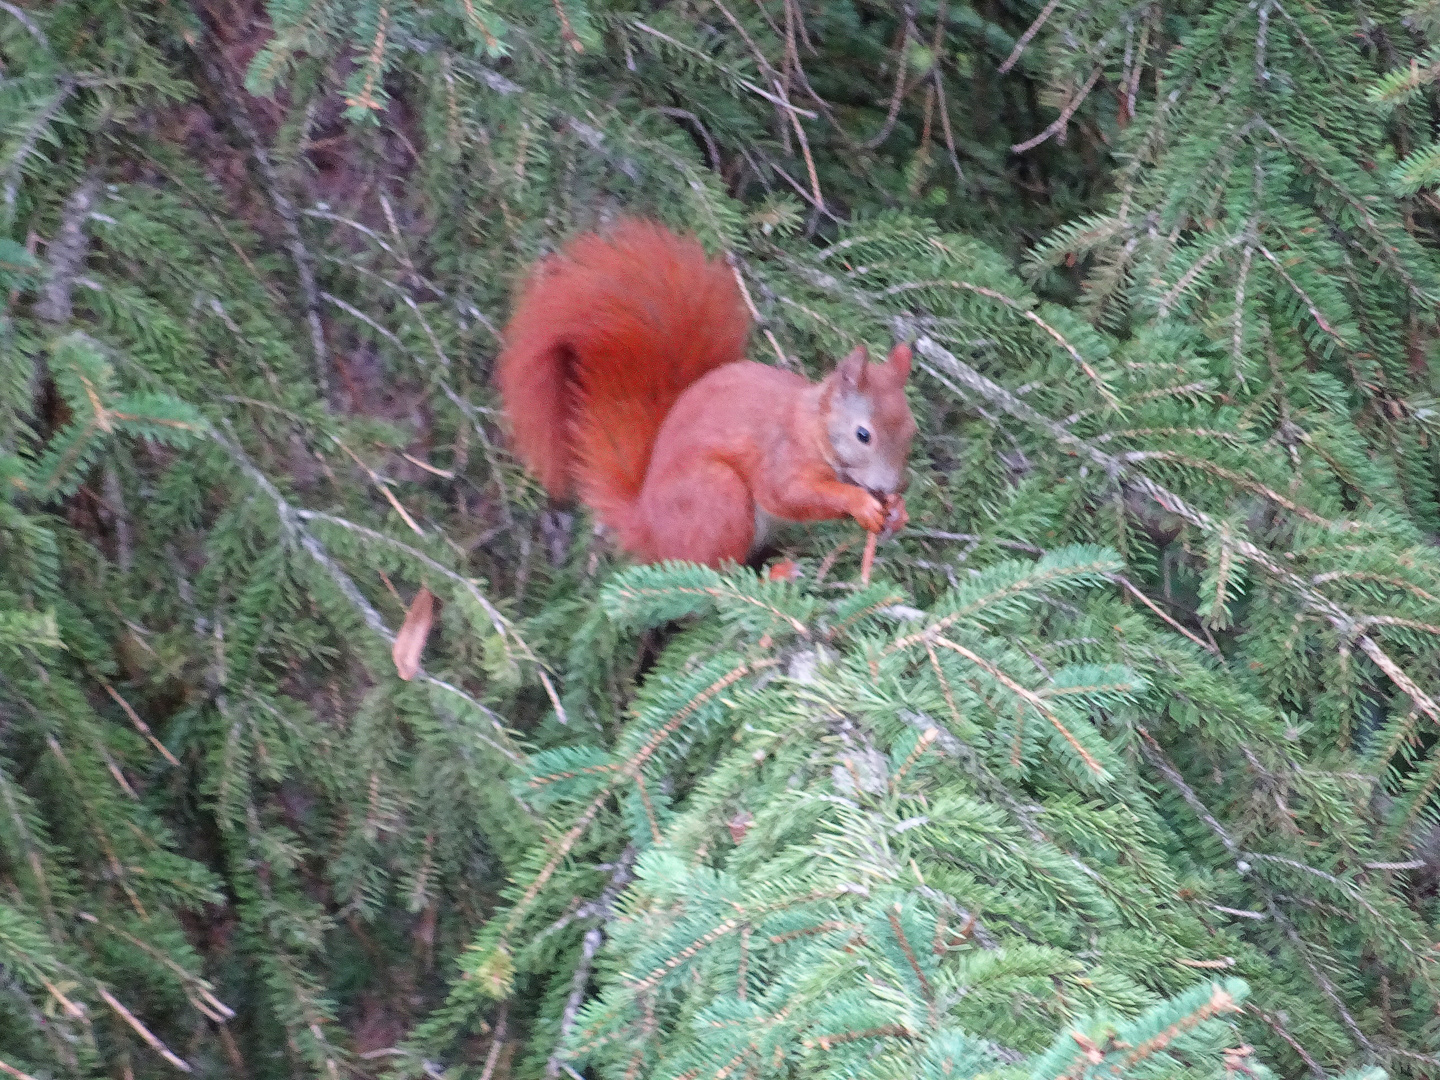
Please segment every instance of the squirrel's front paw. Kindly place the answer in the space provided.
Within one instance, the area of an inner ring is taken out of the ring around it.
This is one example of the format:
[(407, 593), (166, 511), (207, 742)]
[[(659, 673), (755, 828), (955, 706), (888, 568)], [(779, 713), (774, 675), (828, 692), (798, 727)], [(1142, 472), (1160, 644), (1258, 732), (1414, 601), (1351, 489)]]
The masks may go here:
[(893, 534), (908, 524), (909, 519), (903, 496), (898, 494), (891, 494), (886, 496), (885, 503), (886, 516), (884, 531), (889, 534)]
[(857, 504), (851, 511), (852, 516), (867, 532), (878, 533), (884, 529), (886, 524), (886, 509), (880, 500), (865, 492), (860, 499), (856, 499)]

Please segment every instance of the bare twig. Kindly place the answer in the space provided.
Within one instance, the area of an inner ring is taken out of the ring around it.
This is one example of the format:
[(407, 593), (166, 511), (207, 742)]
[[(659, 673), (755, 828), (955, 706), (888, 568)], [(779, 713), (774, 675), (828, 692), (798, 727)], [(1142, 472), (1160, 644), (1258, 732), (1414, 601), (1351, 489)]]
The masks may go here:
[(492, 1042), (481, 1073), (480, 1080), (491, 1080), (498, 1062), (500, 1052), (505, 1044), (508, 1026), (508, 1009), (509, 1003), (507, 999), (500, 1004), (492, 1038)]
[(657, 110), (664, 115), (690, 122), (700, 134), (705, 143), (711, 168), (718, 171), (721, 167), (722, 161), (717, 144), (708, 129), (694, 112), (676, 107), (661, 107)]
[(951, 126), (941, 71), (937, 65), (933, 74), (937, 103), (948, 154), (959, 184), (965, 185), (965, 175), (960, 163)]
[(814, 201), (814, 196), (808, 191), (782, 167), (773, 161), (767, 160), (767, 164), (799, 194), (805, 201), (809, 203), (818, 211), (838, 223), (844, 223), (837, 217), (824, 206)]
[(97, 983), (93, 986), (97, 993), (136, 1034), (169, 1063), (182, 1072), (189, 1073), (193, 1071), (191, 1066), (176, 1055), (101, 984)]
[[(413, 359), (420, 368), (428, 371), (429, 365), (423, 357), (409, 349), (399, 337), (376, 320), (344, 300), (326, 291), (322, 291), (319, 295), (329, 303), (369, 326), (395, 347)], [(488, 454), (492, 449), (490, 437), (479, 418), (483, 410), (470, 403), (452, 387), (448, 380), (442, 377), (435, 377), (438, 385), (447, 398), (469, 421), (472, 429), (480, 439)], [(493, 479), (501, 491), (502, 497), (499, 504), (507, 526), (513, 525), (511, 502), (501, 471), (491, 462)], [(441, 353), (441, 359), (448, 367), (448, 361)], [(406, 298), (413, 308), (413, 302)]]
[(1243, 364), (1244, 324), (1244, 307), (1247, 281), (1255, 249), (1253, 245), (1247, 243), (1243, 252), (1240, 270), (1237, 276), (1235, 291), (1235, 312), (1231, 343), (1232, 367), (1238, 381), (1243, 385), (1245, 381)]
[(1054, 136), (1064, 131), (1070, 120), (1098, 81), (1103, 71), (1103, 65), (1097, 64), (1085, 83), (1066, 105), (1057, 119), (1040, 133), (1028, 140), (1011, 146), (1011, 153), (1023, 153), (1039, 145)]
[[(810, 180), (816, 208), (823, 212), (826, 208), (818, 178), (818, 174), (805, 131), (793, 109), (788, 114), (800, 143)], [(777, 92), (789, 104), (782, 84), (778, 81), (774, 84)]]
[(103, 503), (110, 516), (114, 530), (116, 547), (116, 562), (122, 573), (128, 573), (132, 566), (134, 554), (131, 523), (118, 473), (113, 464), (105, 466), (103, 477)]
[[(46, 263), (47, 277), (34, 308), (35, 318), (59, 328), (68, 322), (72, 314), (72, 294), (75, 281), (83, 266), (88, 250), (88, 240), (83, 229), (99, 187), (99, 177), (92, 173), (84, 178), (62, 206), (60, 227), (48, 243)], [(29, 399), (37, 410), (49, 375), (45, 350), (37, 350), (32, 365), (29, 388)]]
[(896, 79), (885, 120), (880, 129), (875, 135), (859, 144), (860, 148), (867, 150), (877, 149), (889, 136), (895, 125), (904, 95), (906, 68), (906, 54), (909, 42), (914, 30), (913, 23), (907, 14), (902, 30), (901, 40), (898, 45), (896, 62), (897, 70)]
[(1109, 576), (1111, 580), (1120, 585), (1142, 602), (1154, 613), (1173, 628), (1206, 651), (1219, 658), (1223, 655), (1213, 643), (1207, 642), (1188, 630), (1172, 617), (1165, 612), (1141, 590), (1130, 582), (1124, 575), (1114, 574)]
[(874, 532), (867, 532), (865, 545), (862, 556), (861, 569), (861, 586), (868, 586), (879, 534)]
[(342, 441), (337, 438), (332, 440), (365, 472), (410, 529), (423, 539), (425, 534), (391, 489), (388, 482), (380, 476)]
[(1139, 83), (1144, 66), (1147, 50), (1149, 36), (1153, 19), (1153, 14), (1147, 13), (1141, 28), (1140, 38), (1131, 70), (1128, 85), (1125, 91), (1125, 100), (1126, 116), (1133, 119), (1136, 109), (1136, 100)]
[(133, 725), (172, 766), (179, 767), (180, 763), (168, 749), (155, 736), (147, 724), (111, 684), (101, 679), (101, 684), (106, 691), (121, 707)]
[[(697, 49), (636, 19), (629, 23), (635, 28), (682, 50), (698, 57), (707, 63), (716, 66), (714, 59)], [(747, 79), (736, 77), (739, 85), (789, 112), (793, 112), (811, 119), (819, 118), (816, 113), (793, 105), (756, 85)]]
[(997, 70), (998, 74), (1005, 75), (1016, 64), (1028, 45), (1059, 5), (1060, 0), (1050, 0), (1017, 41), (1010, 54)]
[(781, 367), (787, 370), (793, 370), (794, 366), (784, 352), (772, 330), (764, 324), (764, 320), (755, 304), (743, 274), (741, 260), (732, 252), (727, 252), (726, 257), (746, 305), (752, 317), (761, 330), (774, 351)]

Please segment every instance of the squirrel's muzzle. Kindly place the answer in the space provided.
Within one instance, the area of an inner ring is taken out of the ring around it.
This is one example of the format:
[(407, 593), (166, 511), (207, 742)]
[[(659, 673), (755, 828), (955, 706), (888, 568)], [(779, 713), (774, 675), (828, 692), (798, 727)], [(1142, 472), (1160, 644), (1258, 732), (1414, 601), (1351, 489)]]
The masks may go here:
[[(897, 473), (883, 478), (869, 477), (872, 483), (860, 483), (870, 494), (882, 500), (888, 495), (903, 494), (908, 488), (910, 484), (910, 474), (907, 468), (902, 467)], [(879, 483), (873, 482), (878, 479)]]

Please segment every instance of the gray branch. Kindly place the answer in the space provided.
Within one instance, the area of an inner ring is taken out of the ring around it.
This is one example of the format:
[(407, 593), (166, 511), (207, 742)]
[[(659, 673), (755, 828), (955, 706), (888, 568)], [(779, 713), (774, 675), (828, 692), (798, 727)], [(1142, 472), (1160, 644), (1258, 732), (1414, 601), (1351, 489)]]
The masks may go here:
[(45, 34), (23, 9), (14, 4), (0, 0), (0, 9), (8, 13), (18, 21), (36, 40), (42, 46), (48, 51), (50, 47)]
[(556, 1049), (547, 1062), (546, 1073), (548, 1080), (557, 1080), (562, 1070), (570, 1072), (561, 1058), (561, 1049), (574, 1027), (576, 1017), (584, 999), (585, 988), (589, 981), (593, 960), (603, 941), (603, 927), (614, 915), (614, 904), (620, 893), (633, 877), (633, 866), (638, 853), (633, 845), (628, 845), (615, 863), (611, 878), (596, 900), (581, 907), (575, 914), (577, 918), (598, 916), (602, 923), (587, 930), (582, 942), (581, 958), (573, 974), (570, 993), (562, 1014)]
[[(366, 626), (389, 645), (393, 645), (395, 636), (379, 613), (318, 539), (304, 527), (300, 512), (290, 504), (264, 473), (252, 462), (238, 443), (211, 428), (210, 436), (273, 504), (283, 532), (290, 541), (296, 542), (326, 573), (345, 597), (359, 612)], [(513, 763), (520, 764), (524, 756), (512, 748), (500, 716), (462, 689), (422, 669), (414, 677), (456, 696), (489, 720), (499, 736), (495, 739), (475, 731), (477, 737)]]
[(84, 224), (89, 214), (99, 187), (98, 176), (88, 175), (62, 206), (60, 228), (49, 243), (47, 251), (47, 278), (34, 309), (34, 314), (39, 320), (59, 326), (69, 321), (72, 313), (72, 294), (75, 280), (81, 269), (87, 253), (88, 239), (84, 231)]
[[(1103, 470), (1113, 483), (1125, 483), (1132, 491), (1156, 502), (1160, 507), (1209, 534), (1221, 534), (1221, 523), (1117, 457), (1103, 451), (1019, 399), (1016, 395), (970, 367), (929, 337), (921, 335), (915, 341), (915, 349), (926, 361), (921, 367), (963, 397), (968, 392), (980, 396), (1016, 418), (1047, 432), (1058, 444)], [(1371, 636), (1363, 632), (1364, 624), (1256, 544), (1233, 535), (1223, 541), (1234, 552), (1292, 591), (1311, 612), (1323, 618), (1345, 639), (1360, 648), (1417, 706), (1434, 720), (1440, 721), (1440, 705), (1403, 671)], [(911, 326), (905, 317), (895, 317), (895, 326), (902, 339), (910, 336)]]

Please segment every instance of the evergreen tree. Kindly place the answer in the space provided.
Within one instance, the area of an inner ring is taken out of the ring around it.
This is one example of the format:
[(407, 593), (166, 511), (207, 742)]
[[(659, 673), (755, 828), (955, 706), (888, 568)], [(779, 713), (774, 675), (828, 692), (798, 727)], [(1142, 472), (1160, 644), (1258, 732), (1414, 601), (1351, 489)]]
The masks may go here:
[[(1379, 5), (1198, 4), (688, 2), (636, 8), (565, 1), (176, 4), (0, 3), (5, 233), (0, 255), (0, 1073), (23, 1076), (967, 1076), (1432, 1074), (1439, 1062), (1433, 973), (1440, 579), (1434, 389), (1434, 12)], [(858, 342), (917, 342), (912, 528), (884, 548), (864, 585), (853, 523), (787, 532), (799, 585), (681, 566), (627, 568), (580, 515), (550, 507), (508, 454), (489, 376), (512, 282), (537, 255), (622, 209), (651, 213), (729, 254), (760, 323), (752, 355), (814, 375)], [(389, 648), (422, 587), (441, 605), (419, 671), (402, 681)]]

